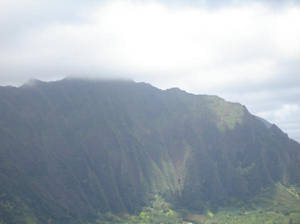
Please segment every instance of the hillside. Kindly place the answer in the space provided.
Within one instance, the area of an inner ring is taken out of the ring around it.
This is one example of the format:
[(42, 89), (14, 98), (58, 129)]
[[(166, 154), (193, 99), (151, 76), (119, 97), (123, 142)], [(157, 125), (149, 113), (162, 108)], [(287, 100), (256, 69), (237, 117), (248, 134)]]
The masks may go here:
[(136, 214), (145, 206), (150, 205), (154, 195), (159, 195), (175, 208), (203, 212), (208, 210), (215, 211), (220, 207), (231, 205), (235, 201), (245, 201), (250, 200), (261, 194), (264, 190), (278, 182), (286, 186), (300, 184), (300, 145), (292, 140), (275, 125), (271, 125), (251, 114), (240, 104), (227, 102), (216, 96), (198, 95), (190, 94), (179, 89), (160, 90), (148, 84), (129, 81), (92, 81), (77, 79), (65, 79), (57, 82), (48, 82), (34, 81), (21, 87), (0, 87), (0, 223), (79, 223), (83, 221), (96, 219), (98, 215), (110, 212), (114, 214)]

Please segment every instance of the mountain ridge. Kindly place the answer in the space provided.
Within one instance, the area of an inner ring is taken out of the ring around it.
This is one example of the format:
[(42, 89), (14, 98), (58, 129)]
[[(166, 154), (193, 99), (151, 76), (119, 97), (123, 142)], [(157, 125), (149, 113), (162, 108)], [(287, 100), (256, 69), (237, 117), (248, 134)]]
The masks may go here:
[[(291, 140), (275, 124), (268, 128), (243, 106), (237, 103), (230, 103), (216, 96), (196, 95), (177, 89), (161, 90), (144, 83), (136, 83), (132, 81), (65, 79), (61, 81), (49, 82), (39, 82), (17, 88), (9, 87), (0, 87), (0, 123), (1, 154), (0, 178), (3, 185), (0, 192), (13, 207), (20, 212), (19, 219), (30, 213), (37, 221), (58, 220), (65, 223), (76, 220), (95, 217), (97, 213), (110, 211), (116, 213), (125, 212), (134, 213), (147, 204), (153, 194), (159, 194), (175, 206), (202, 211), (208, 208), (213, 209), (230, 203), (231, 198), (246, 199), (257, 194), (263, 189), (273, 183), (296, 184), (300, 182), (300, 145)], [(0, 211), (4, 212), (7, 220), (17, 218), (1, 205)]]

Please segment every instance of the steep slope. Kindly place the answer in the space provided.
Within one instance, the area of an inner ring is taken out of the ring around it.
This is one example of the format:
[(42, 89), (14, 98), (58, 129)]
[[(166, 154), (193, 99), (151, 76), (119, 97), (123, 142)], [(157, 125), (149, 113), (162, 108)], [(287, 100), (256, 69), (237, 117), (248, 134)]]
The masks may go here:
[(232, 198), (246, 199), (257, 194), (264, 188), (276, 182), (287, 184), (300, 183), (300, 146), (274, 125), (270, 126), (248, 112), (246, 108), (238, 104), (229, 103), (215, 96), (195, 95), (176, 89), (162, 91), (147, 84), (128, 81), (89, 81), (77, 79), (66, 79), (61, 81), (45, 83), (37, 81), (19, 88), (7, 87), (0, 87), (0, 198), (1, 202), (0, 216), (5, 223), (15, 223), (18, 219), (22, 220), (26, 219), (44, 222), (52, 220), (62, 223), (83, 219), (93, 219), (98, 212), (111, 211), (117, 213), (138, 211), (142, 206), (147, 204), (152, 194), (160, 194), (167, 200), (179, 207), (198, 210), (202, 210), (208, 207), (212, 208), (229, 203)]

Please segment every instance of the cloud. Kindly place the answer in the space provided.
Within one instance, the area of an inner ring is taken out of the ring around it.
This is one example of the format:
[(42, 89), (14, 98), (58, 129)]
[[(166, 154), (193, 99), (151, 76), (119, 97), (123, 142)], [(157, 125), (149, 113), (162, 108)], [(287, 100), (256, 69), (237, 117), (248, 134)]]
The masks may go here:
[(9, 47), (22, 39), (24, 34), (30, 35), (30, 33), (38, 29), (42, 29), (49, 25), (56, 23), (62, 24), (71, 23), (78, 23), (85, 22), (86, 14), (94, 5), (95, 1), (91, 0), (81, 1), (82, 0), (77, 1), (65, 0), (63, 4), (57, 0), (48, 1), (32, 0), (11, 0), (9, 1), (0, 1), (0, 25), (1, 29), (0, 44), (1, 48)]
[[(231, 100), (240, 102), (247, 105), (251, 111), (279, 124), (282, 128), (296, 118), (296, 112), (290, 114), (291, 120), (287, 121), (274, 115), (286, 105), (299, 105), (300, 65), (300, 7), (296, 1), (256, 1), (225, 1), (193, 1), (156, 1), (152, 0), (138, 1), (79, 1), (74, 2), (42, 1), (28, 0), (18, 4), (15, 0), (0, 7), (0, 28), (4, 34), (0, 38), (0, 83), (20, 84), (31, 78), (51, 80), (66, 76), (123, 77), (149, 82), (161, 88), (167, 88), (176, 86), (195, 93), (217, 94)], [(300, 135), (293, 135), (296, 139), (300, 140)]]

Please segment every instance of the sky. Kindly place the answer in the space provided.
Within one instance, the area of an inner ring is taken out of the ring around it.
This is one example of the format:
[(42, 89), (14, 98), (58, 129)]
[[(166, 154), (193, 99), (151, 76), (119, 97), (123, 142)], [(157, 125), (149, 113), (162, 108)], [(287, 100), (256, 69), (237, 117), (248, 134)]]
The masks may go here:
[(146, 82), (163, 89), (178, 87), (191, 93), (217, 95), (229, 101), (239, 102), (247, 107), (250, 112), (276, 124), (292, 138), (300, 143), (300, 1), (292, 0), (279, 1), (273, 0), (187, 0), (183, 1), (177, 0), (109, 0), (63, 0), (0, 0), (0, 85), (21, 85), (30, 79), (53, 80), (70, 77), (128, 78), (140, 82)]

